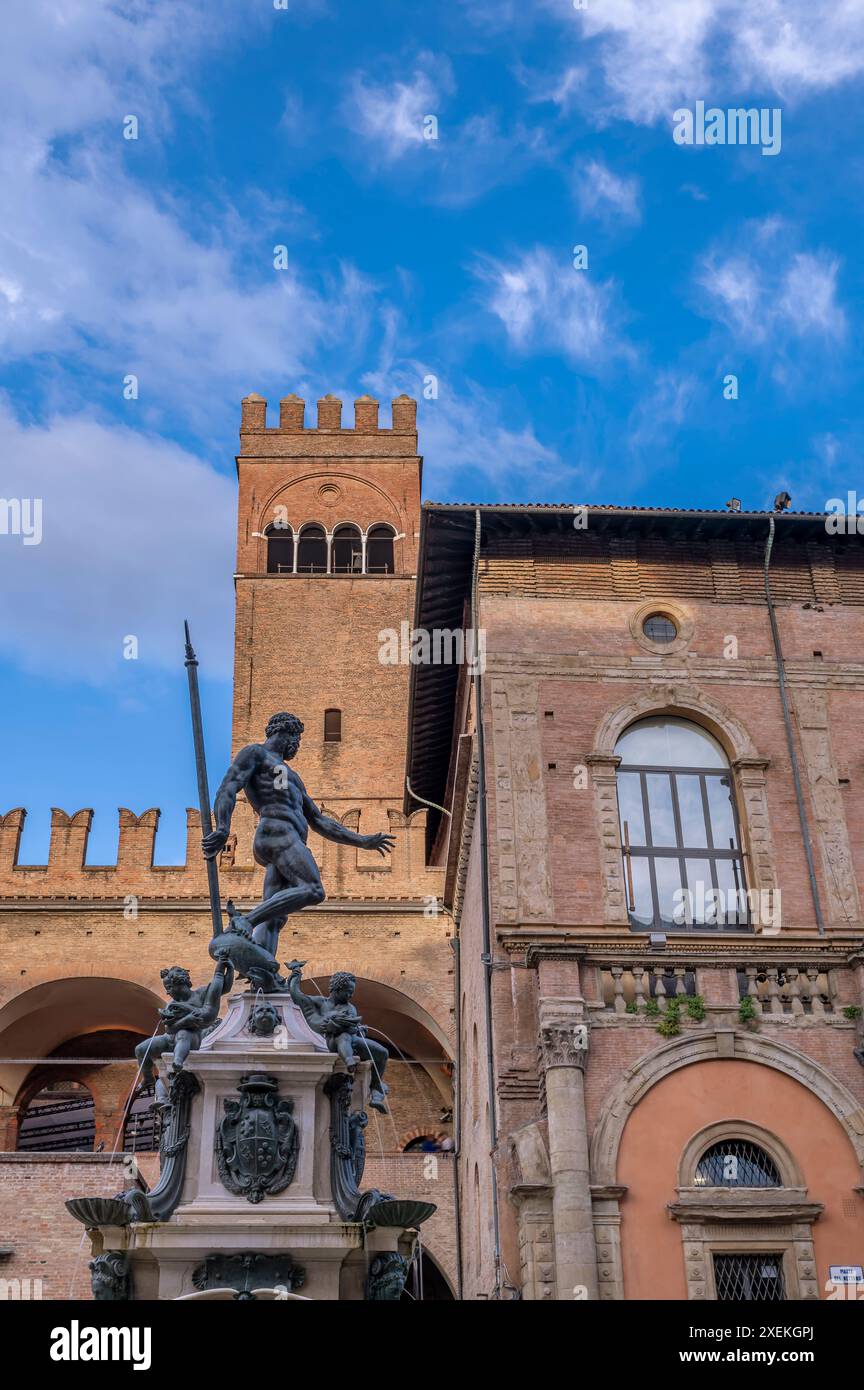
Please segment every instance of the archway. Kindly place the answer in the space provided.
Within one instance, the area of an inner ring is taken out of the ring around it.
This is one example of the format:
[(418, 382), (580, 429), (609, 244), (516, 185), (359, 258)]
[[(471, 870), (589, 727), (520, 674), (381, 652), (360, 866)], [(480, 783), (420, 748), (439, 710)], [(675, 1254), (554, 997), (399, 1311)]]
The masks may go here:
[[(615, 1233), (604, 1254), (606, 1285), (622, 1298), (674, 1299), (713, 1296), (713, 1255), (761, 1250), (782, 1261), (791, 1297), (812, 1296), (825, 1286), (830, 1261), (844, 1244), (847, 1206), (860, 1184), (864, 1146), (859, 1107), (850, 1092), (819, 1064), (782, 1042), (747, 1034), (712, 1033), (679, 1038), (633, 1063), (606, 1099), (592, 1137), (591, 1184), (604, 1192), (602, 1209)], [(731, 1135), (740, 1141), (753, 1142), (772, 1155), (784, 1180), (776, 1202), (758, 1191), (716, 1194), (695, 1179), (695, 1162), (715, 1135)], [(620, 1195), (620, 1247), (616, 1235)]]
[[(0, 1099), (6, 1107), (26, 1108), (41, 1088), (61, 1081), (83, 1083), (94, 1096), (95, 1143), (113, 1150), (123, 1121), (124, 1105), (135, 1076), (134, 1045), (155, 1030), (161, 1001), (153, 992), (131, 981), (104, 977), (80, 976), (46, 982), (24, 991), (0, 1009)], [(17, 1145), (15, 1110), (7, 1110), (5, 1146), (13, 1150)]]

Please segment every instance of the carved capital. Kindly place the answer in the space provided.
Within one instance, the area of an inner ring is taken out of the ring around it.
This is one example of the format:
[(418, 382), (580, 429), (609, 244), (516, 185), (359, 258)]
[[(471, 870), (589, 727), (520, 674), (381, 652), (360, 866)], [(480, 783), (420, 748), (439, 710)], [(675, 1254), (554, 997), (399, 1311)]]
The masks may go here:
[(588, 1025), (567, 1019), (545, 1021), (541, 1026), (540, 1035), (540, 1047), (541, 1059), (544, 1070), (556, 1067), (576, 1067), (584, 1071), (588, 1049)]

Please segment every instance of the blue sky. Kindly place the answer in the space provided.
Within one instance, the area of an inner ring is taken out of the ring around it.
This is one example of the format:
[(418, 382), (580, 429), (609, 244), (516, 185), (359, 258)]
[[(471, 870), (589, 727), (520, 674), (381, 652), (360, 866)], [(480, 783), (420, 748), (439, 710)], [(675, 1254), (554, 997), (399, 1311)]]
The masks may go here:
[[(43, 500), (42, 543), (0, 534), (3, 809), (23, 803), (30, 810), (22, 860), (45, 860), (49, 806), (96, 808), (89, 862), (114, 860), (117, 805), (163, 807), (158, 860), (182, 858), (184, 807), (195, 800), (182, 664), (181, 619), (189, 615), (200, 654), (213, 781), (229, 750), (234, 471), (240, 398), (246, 393), (356, 396), (369, 390), (385, 403), (402, 390), (418, 397), (426, 498), (722, 505), (732, 493), (760, 508), (783, 486), (807, 509), (861, 486), (862, 91), (864, 3), (799, 0), (585, 0), (451, 0), (431, 6), (333, 0), (148, 0), (31, 0), (4, 20), (0, 164), (5, 198), (0, 233), (0, 494)], [(696, 104), (780, 108), (783, 145), (773, 157), (752, 146), (680, 146), (672, 139), (674, 110)], [(588, 269), (572, 267), (574, 245), (588, 247)], [(123, 660), (125, 636), (138, 637), (138, 660)], [(738, 376), (738, 400), (723, 398), (726, 375)], [(126, 375), (138, 376), (138, 399), (123, 399)], [(138, 118), (138, 140), (122, 138), (126, 116)], [(421, 399), (428, 375), (438, 378), (438, 399)], [(273, 268), (277, 245), (287, 247), (287, 269)]]

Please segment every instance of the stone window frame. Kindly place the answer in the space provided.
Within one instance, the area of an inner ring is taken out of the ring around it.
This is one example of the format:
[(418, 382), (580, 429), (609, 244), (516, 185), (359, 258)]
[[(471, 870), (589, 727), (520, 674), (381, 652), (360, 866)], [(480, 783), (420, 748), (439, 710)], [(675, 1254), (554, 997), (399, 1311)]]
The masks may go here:
[[(677, 1200), (669, 1205), (670, 1217), (680, 1223), (688, 1300), (716, 1301), (713, 1255), (778, 1253), (782, 1261), (786, 1302), (818, 1297), (812, 1227), (824, 1207), (808, 1200), (803, 1174), (791, 1150), (774, 1133), (750, 1121), (727, 1119), (704, 1126), (686, 1144), (679, 1162)], [(695, 1183), (696, 1167), (704, 1152), (723, 1139), (743, 1139), (759, 1146), (772, 1160), (780, 1173), (782, 1186), (766, 1188), (749, 1187), (733, 1188), (700, 1186)]]
[[(619, 737), (632, 724), (643, 718), (668, 716), (697, 724), (717, 739), (727, 756), (732, 773), (747, 887), (755, 892), (776, 891), (778, 886), (767, 801), (767, 770), (771, 761), (760, 754), (743, 723), (693, 684), (684, 683), (652, 684), (650, 688), (607, 711), (596, 733), (593, 747), (585, 760), (591, 771), (597, 821), (599, 828), (604, 922), (629, 927), (617, 795), (617, 769), (621, 760), (615, 751)], [(715, 928), (704, 929), (693, 927), (678, 934), (718, 934)], [(754, 936), (754, 927), (741, 928), (744, 935)], [(728, 938), (736, 934), (727, 930), (723, 935)]]
[(696, 1168), (707, 1150), (723, 1140), (744, 1140), (759, 1146), (773, 1162), (781, 1176), (782, 1188), (728, 1189), (734, 1191), (748, 1190), (775, 1191), (788, 1188), (804, 1190), (805, 1185), (802, 1172), (789, 1148), (771, 1132), (749, 1121), (728, 1119), (705, 1126), (692, 1136), (683, 1150), (678, 1173), (679, 1188), (686, 1188), (701, 1192), (716, 1192), (727, 1189), (697, 1185), (695, 1181)]
[[(663, 599), (657, 599), (640, 604), (632, 613), (628, 621), (630, 633), (636, 643), (644, 650), (653, 655), (662, 656), (680, 654), (686, 650), (692, 639), (695, 628), (694, 620), (688, 611), (678, 603)], [(643, 629), (644, 624), (651, 616), (660, 616), (668, 618), (676, 627), (677, 635), (671, 642), (658, 642), (649, 638)]]

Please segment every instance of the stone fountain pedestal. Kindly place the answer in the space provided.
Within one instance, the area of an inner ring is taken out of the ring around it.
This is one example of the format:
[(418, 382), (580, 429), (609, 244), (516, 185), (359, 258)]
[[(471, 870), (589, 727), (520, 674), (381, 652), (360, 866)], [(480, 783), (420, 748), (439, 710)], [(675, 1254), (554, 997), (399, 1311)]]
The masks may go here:
[(161, 1180), (149, 1195), (121, 1194), (119, 1199), (73, 1200), (69, 1209), (88, 1226), (94, 1257), (94, 1275), (96, 1297), (139, 1300), (249, 1297), (333, 1300), (398, 1298), (417, 1233), (405, 1220), (423, 1220), (434, 1208), (388, 1200), (386, 1194), (361, 1192), (369, 1063), (361, 1063), (352, 1077), (287, 994), (259, 994), (233, 993), (224, 1018), (172, 1078), (169, 1057), (164, 1058), (159, 1075), (170, 1097), (163, 1134)]

